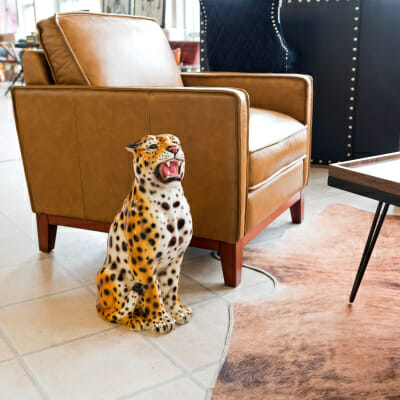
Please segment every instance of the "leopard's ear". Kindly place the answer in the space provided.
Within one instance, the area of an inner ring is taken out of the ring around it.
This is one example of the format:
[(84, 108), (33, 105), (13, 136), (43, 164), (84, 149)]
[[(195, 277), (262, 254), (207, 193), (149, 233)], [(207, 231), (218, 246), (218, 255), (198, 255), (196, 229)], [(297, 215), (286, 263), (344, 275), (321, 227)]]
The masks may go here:
[(137, 148), (140, 144), (142, 142), (138, 141), (132, 144), (126, 145), (126, 150), (132, 153), (135, 153)]

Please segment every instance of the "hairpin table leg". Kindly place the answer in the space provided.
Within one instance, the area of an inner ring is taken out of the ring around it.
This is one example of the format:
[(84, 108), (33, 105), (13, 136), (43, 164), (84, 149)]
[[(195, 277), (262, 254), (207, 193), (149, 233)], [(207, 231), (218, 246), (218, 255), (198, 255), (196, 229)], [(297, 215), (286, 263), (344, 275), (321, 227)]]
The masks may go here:
[(381, 201), (378, 205), (368, 238), (361, 260), (359, 268), (355, 279), (350, 297), (350, 303), (353, 303), (367, 267), (373, 250), (375, 245), (381, 229), (389, 207), (387, 202), (384, 207), (382, 212), (383, 202)]

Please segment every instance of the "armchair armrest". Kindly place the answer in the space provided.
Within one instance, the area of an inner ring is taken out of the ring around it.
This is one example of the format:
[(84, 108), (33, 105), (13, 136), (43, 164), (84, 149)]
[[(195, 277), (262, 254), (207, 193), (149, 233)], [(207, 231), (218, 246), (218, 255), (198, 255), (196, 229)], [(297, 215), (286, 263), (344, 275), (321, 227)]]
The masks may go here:
[(219, 72), (211, 72), (209, 73), (182, 73), (182, 79), (185, 86), (193, 86), (208, 87), (206, 86), (239, 88), (244, 90), (249, 94), (250, 100), (250, 106), (253, 107), (275, 111), (287, 114), (307, 126), (308, 130), (308, 141), (309, 145), (304, 167), (304, 182), (307, 183), (309, 179), (309, 173), (311, 153), (311, 140), (312, 124), (313, 102), (313, 82), (312, 77), (308, 75), (290, 74), (260, 73), (241, 73)]
[(132, 183), (133, 172), (131, 155), (125, 151), (125, 146), (146, 134), (172, 133), (181, 139), (186, 156), (186, 175), (183, 184), (193, 215), (195, 236), (232, 243), (243, 237), (247, 186), (248, 112), (248, 96), (244, 91), (235, 89), (207, 88), (107, 88), (74, 86), (43, 85), (14, 88), (12, 92), (14, 112), (32, 208), (36, 212), (110, 223)]
[(306, 125), (311, 129), (312, 119), (312, 108), (313, 90), (312, 77), (307, 75), (291, 74), (259, 73), (240, 73), (218, 72), (212, 72), (208, 73), (182, 73), (182, 79), (185, 86), (220, 87), (241, 88), (249, 93), (251, 107), (266, 109), (287, 114)]

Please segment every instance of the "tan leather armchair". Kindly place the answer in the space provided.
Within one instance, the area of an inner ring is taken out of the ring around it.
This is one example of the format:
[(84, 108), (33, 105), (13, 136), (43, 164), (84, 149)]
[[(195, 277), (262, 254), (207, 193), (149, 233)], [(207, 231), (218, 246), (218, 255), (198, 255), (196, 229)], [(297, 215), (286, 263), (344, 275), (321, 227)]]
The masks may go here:
[(37, 24), (43, 51), (24, 53), (24, 68), (27, 86), (13, 88), (12, 95), (17, 128), (32, 208), (37, 217), (40, 250), (48, 252), (54, 248), (57, 224), (107, 232), (111, 222), (130, 186), (133, 178), (131, 159), (124, 146), (145, 134), (173, 133), (181, 139), (187, 160), (184, 190), (190, 204), (194, 223), (193, 246), (220, 251), (225, 283), (233, 287), (240, 283), (243, 246), (289, 207), (295, 224), (303, 220), (304, 201), (303, 190), (308, 181), (310, 149), (312, 105), (312, 81), (309, 76), (282, 74), (193, 73), (180, 75), (166, 39), (156, 22), (144, 18), (86, 13), (57, 14)]

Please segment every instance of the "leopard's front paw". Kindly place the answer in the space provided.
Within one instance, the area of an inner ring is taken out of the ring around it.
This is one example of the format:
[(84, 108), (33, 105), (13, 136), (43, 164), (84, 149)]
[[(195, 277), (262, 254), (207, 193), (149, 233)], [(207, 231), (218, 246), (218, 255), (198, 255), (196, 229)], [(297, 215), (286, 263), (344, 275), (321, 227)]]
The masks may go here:
[(176, 323), (181, 325), (184, 324), (188, 323), (192, 318), (193, 314), (192, 310), (188, 307), (182, 305), (177, 311), (173, 312), (171, 312), (171, 316), (175, 319)]
[(131, 330), (137, 331), (141, 331), (145, 330), (146, 327), (144, 318), (139, 316), (133, 316), (131, 317), (126, 319), (124, 323), (124, 325), (130, 329)]
[(168, 333), (174, 329), (175, 325), (175, 321), (173, 317), (168, 313), (164, 311), (161, 316), (154, 320), (151, 325), (151, 331), (154, 333)]

